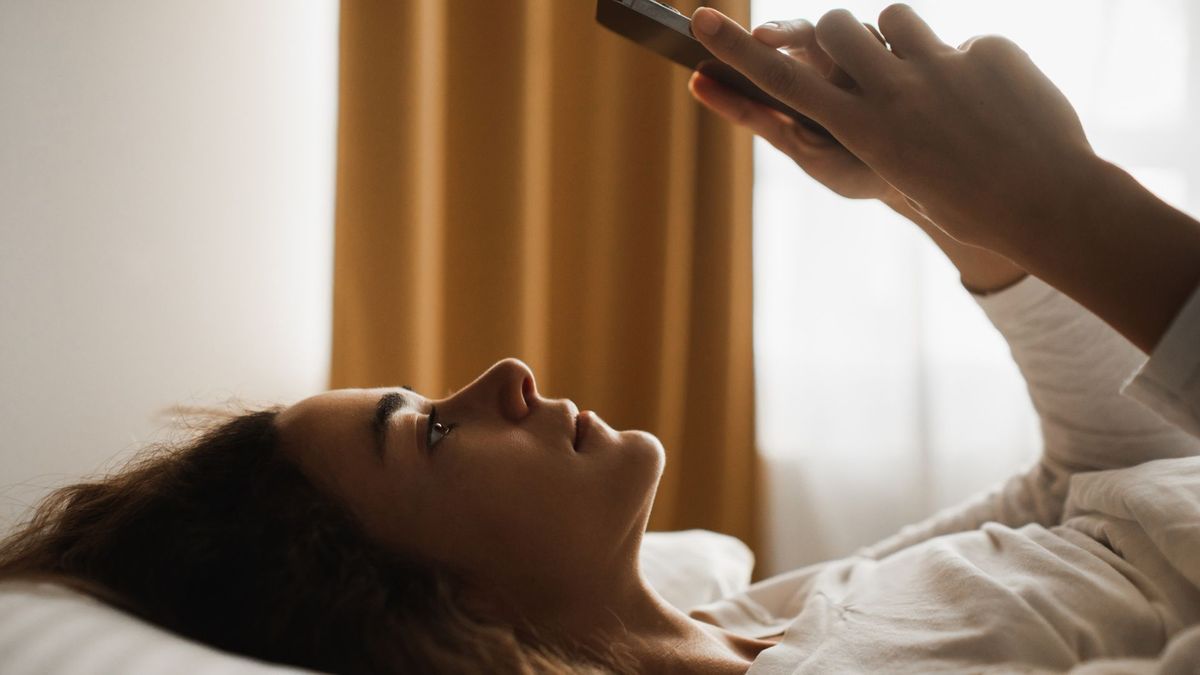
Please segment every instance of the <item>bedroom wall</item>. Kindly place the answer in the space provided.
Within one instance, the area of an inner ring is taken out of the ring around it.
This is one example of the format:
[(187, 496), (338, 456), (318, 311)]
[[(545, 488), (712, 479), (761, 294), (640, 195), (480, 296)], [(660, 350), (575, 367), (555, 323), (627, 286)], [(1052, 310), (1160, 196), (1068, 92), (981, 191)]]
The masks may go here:
[(166, 432), (158, 410), (173, 404), (207, 404), (238, 397), (254, 402), (289, 401), (325, 387), (329, 352), (338, 8), (336, 0), (172, 0), (111, 0), (101, 3), (60, 0), (0, 0), (0, 529), (8, 528), (27, 505), (57, 484), (118, 463), (136, 448)]

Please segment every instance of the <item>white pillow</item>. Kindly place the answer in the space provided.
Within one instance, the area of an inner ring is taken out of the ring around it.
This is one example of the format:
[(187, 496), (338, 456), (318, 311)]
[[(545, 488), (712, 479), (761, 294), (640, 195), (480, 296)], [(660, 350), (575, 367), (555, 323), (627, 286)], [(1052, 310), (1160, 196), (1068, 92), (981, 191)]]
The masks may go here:
[(199, 675), (294, 675), (305, 671), (272, 665), (225, 653), (181, 637), (149, 624), (76, 591), (52, 584), (13, 581), (0, 585), (0, 672), (9, 675), (61, 674), (68, 675), (191, 673)]
[[(75, 591), (52, 584), (14, 581), (0, 584), (0, 673), (7, 675), (61, 674), (73, 675), (185, 673), (203, 675), (295, 675), (306, 671), (268, 664), (225, 653), (167, 632)], [(749, 549), (736, 538), (702, 530), (646, 534), (640, 556), (642, 571), (651, 585), (667, 600), (684, 611), (746, 588), (754, 561)]]
[(750, 549), (737, 538), (705, 530), (694, 529), (685, 531), (646, 533), (640, 551), (641, 572), (653, 588), (671, 604), (686, 612), (697, 606), (743, 591), (749, 585), (754, 564), (754, 556)]

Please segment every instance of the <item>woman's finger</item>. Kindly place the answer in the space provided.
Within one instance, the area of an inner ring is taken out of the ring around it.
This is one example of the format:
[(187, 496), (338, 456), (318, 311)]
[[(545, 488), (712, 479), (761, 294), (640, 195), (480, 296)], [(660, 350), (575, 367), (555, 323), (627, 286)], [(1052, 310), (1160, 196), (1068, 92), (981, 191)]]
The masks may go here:
[(791, 56), (807, 63), (828, 79), (835, 65), (829, 55), (822, 50), (815, 40), (815, 28), (811, 22), (801, 19), (785, 21), (774, 21), (763, 24), (752, 31), (752, 36), (764, 44), (780, 49)]
[(815, 43), (808, 48), (787, 49), (786, 53), (798, 60), (810, 65), (820, 73), (826, 80), (843, 89), (853, 89), (856, 85), (853, 79), (843, 70)]
[(790, 119), (780, 113), (752, 101), (721, 85), (711, 78), (696, 71), (689, 80), (689, 89), (696, 99), (727, 120), (737, 125), (745, 127), (787, 153), (787, 146), (791, 141)]
[(829, 56), (815, 44), (805, 47), (785, 48), (782, 52), (810, 66), (827, 79), (836, 67), (836, 65)]
[(897, 3), (885, 8), (879, 17), (879, 27), (897, 55), (904, 58), (928, 54), (933, 52), (951, 50), (950, 46), (943, 42), (920, 16), (909, 5)]
[(768, 22), (754, 29), (751, 34), (761, 42), (776, 48), (795, 48), (804, 47), (813, 42), (815, 35), (815, 26), (810, 22), (803, 19), (796, 19)]
[(867, 88), (890, 81), (897, 65), (896, 56), (889, 51), (885, 42), (859, 21), (848, 10), (836, 9), (826, 13), (818, 22), (816, 28), (816, 40), (835, 62), (857, 82)]
[(853, 101), (850, 93), (838, 88), (808, 66), (755, 39), (742, 27), (716, 10), (702, 7), (693, 14), (693, 27), (696, 37), (719, 59), (744, 74), (763, 90), (826, 127), (842, 118)]
[[(815, 30), (810, 22), (798, 20), (792, 24), (802, 22), (808, 26), (807, 30), (798, 26), (793, 29), (794, 33), (798, 38), (797, 42), (802, 43), (795, 46), (789, 46), (785, 48), (786, 53), (813, 66), (830, 82), (844, 89), (852, 89), (857, 85), (854, 81), (821, 47), (815, 39)], [(887, 43), (881, 33), (870, 24), (865, 23), (864, 27), (887, 49)], [(752, 34), (758, 39), (759, 31), (769, 24), (764, 24)], [(772, 22), (780, 25), (786, 22)]]
[(875, 26), (864, 21), (863, 25), (877, 40), (886, 49), (890, 49), (887, 40)]

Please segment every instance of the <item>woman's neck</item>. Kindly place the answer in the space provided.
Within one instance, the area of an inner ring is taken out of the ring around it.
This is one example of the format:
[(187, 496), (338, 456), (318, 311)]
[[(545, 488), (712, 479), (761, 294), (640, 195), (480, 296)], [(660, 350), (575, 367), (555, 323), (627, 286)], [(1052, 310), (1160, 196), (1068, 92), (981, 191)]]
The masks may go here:
[(561, 632), (566, 638), (586, 645), (597, 652), (627, 655), (640, 673), (668, 672), (745, 673), (758, 653), (773, 643), (738, 636), (721, 628), (692, 618), (666, 601), (639, 576), (624, 583), (608, 585), (590, 601), (578, 600), (559, 607), (555, 617), (547, 617)]

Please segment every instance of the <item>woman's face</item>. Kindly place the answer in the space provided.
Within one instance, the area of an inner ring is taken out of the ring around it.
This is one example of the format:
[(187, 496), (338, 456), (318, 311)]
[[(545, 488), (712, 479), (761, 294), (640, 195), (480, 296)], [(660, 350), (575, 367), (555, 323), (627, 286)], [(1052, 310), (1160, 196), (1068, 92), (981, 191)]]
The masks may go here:
[(507, 594), (543, 593), (561, 597), (580, 585), (592, 585), (632, 569), (664, 461), (663, 448), (656, 437), (643, 431), (615, 431), (591, 411), (579, 415), (570, 400), (541, 398), (530, 368), (514, 358), (493, 365), (469, 385), (448, 398), (434, 400), (401, 388), (335, 390), (308, 398), (286, 409), (277, 419), (285, 450), (310, 478), (348, 503), (372, 536), (393, 550), (412, 553), (448, 566)]

